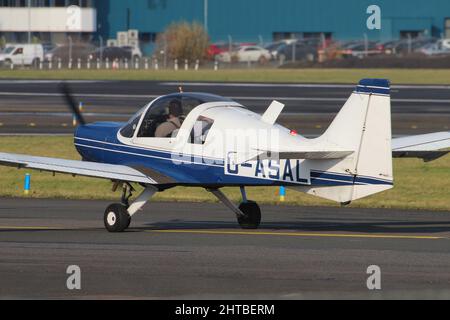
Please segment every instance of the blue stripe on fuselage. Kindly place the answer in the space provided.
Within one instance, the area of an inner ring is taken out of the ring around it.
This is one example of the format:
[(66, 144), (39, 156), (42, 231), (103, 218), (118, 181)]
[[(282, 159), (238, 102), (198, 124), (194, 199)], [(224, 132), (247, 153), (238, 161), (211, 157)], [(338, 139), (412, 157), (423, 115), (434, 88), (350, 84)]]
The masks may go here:
[[(82, 155), (94, 150), (100, 156), (96, 159), (91, 160), (105, 163), (125, 165), (133, 167), (144, 167), (155, 170), (183, 184), (200, 184), (205, 185), (209, 184), (228, 185), (266, 185), (270, 186), (285, 185), (309, 185), (305, 183), (291, 183), (287, 182), (249, 177), (226, 175), (224, 168), (224, 160), (211, 158), (205, 159), (197, 157), (180, 158), (170, 152), (158, 150), (137, 147), (126, 145), (117, 140), (113, 142), (107, 142), (75, 137), (75, 143), (77, 148)], [(354, 177), (351, 175), (311, 170), (311, 185), (352, 185)], [(370, 177), (356, 177), (355, 184), (393, 184), (391, 182)]]

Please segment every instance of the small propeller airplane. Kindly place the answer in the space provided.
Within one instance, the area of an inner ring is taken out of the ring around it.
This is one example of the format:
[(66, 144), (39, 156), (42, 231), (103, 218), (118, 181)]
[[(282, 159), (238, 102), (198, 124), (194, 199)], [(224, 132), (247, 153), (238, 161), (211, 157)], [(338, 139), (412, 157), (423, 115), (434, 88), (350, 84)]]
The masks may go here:
[[(450, 146), (450, 131), (392, 139), (391, 122), (390, 82), (383, 79), (362, 79), (345, 104), (324, 134), (317, 138), (309, 139), (276, 123), (284, 105), (275, 100), (263, 115), (256, 114), (237, 102), (224, 97), (203, 93), (176, 93), (158, 97), (139, 110), (127, 123), (105, 122), (86, 124), (66, 84), (61, 83), (61, 89), (79, 124), (74, 135), (74, 144), (83, 161), (78, 161), (4, 153), (0, 153), (0, 165), (106, 179), (113, 181), (113, 191), (122, 186), (122, 203), (112, 204), (106, 208), (104, 215), (104, 225), (109, 232), (121, 232), (129, 227), (132, 218), (154, 194), (177, 186), (202, 187), (213, 194), (236, 214), (239, 225), (246, 229), (256, 229), (260, 225), (261, 212), (257, 203), (247, 199), (245, 186), (285, 186), (292, 189), (335, 201), (345, 205), (355, 200), (393, 188), (392, 157), (415, 157), (430, 161), (446, 155)], [(221, 187), (240, 187), (243, 202), (237, 205), (225, 196)], [(145, 189), (130, 205), (129, 200), (134, 189), (132, 184), (139, 184)]]

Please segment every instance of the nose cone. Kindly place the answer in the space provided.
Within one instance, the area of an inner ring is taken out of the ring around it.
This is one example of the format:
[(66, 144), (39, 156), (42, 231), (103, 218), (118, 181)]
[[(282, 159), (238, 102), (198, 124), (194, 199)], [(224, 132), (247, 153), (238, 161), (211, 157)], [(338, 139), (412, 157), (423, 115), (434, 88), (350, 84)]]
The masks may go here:
[(97, 122), (95, 123), (89, 124), (82, 126), (77, 127), (75, 134), (75, 138), (86, 139), (90, 139), (95, 140), (106, 141), (110, 137), (116, 137), (117, 132), (124, 123), (112, 122)]
[(85, 161), (103, 162), (103, 154), (104, 142), (112, 142), (116, 141), (117, 133), (123, 124), (124, 123), (110, 122), (98, 122), (95, 123), (77, 127), (74, 138), (75, 147)]

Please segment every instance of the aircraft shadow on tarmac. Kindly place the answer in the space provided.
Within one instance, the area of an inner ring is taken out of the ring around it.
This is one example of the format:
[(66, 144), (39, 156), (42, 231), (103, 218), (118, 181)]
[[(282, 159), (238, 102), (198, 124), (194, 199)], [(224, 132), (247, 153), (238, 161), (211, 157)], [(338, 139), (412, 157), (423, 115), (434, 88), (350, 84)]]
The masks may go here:
[[(450, 217), (448, 221), (387, 221), (343, 222), (329, 221), (325, 222), (315, 221), (306, 221), (262, 222), (258, 230), (261, 231), (282, 231), (305, 232), (354, 232), (378, 234), (407, 234), (412, 234), (416, 233), (423, 234), (450, 232)], [(208, 230), (233, 231), (242, 230), (235, 222), (215, 221), (187, 221), (176, 219), (170, 221), (149, 223), (144, 227), (133, 228), (136, 230), (143, 230), (147, 231), (158, 230)]]
[[(272, 221), (262, 222), (257, 232), (269, 231), (274, 232), (349, 232), (373, 234), (429, 234), (450, 232), (450, 217), (448, 221), (382, 221), (384, 220), (358, 222), (352, 221), (336, 221), (336, 218), (332, 221), (304, 220), (276, 222)], [(237, 223), (233, 221), (213, 221), (199, 220), (197, 221), (177, 219), (172, 220), (146, 223), (137, 226), (132, 223), (129, 230), (124, 231), (130, 233), (162, 230), (167, 231), (173, 230), (200, 231), (229, 231), (233, 232), (240, 231), (253, 231), (241, 229)], [(81, 227), (77, 227), (73, 225), (69, 228), (59, 227), (34, 227), (30, 228), (24, 227), (0, 227), (0, 234), (5, 233), (10, 233), (71, 232), (106, 232), (99, 223), (99, 226)]]

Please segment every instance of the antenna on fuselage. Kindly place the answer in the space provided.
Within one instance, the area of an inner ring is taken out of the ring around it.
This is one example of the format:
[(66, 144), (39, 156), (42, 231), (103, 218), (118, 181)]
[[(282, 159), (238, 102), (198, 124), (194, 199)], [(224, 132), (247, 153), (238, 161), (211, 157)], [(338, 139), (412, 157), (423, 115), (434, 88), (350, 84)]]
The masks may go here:
[(65, 82), (61, 82), (63, 83), (60, 83), (59, 88), (65, 99), (68, 106), (75, 118), (78, 123), (83, 126), (87, 123), (82, 115), (78, 105), (75, 100), (72, 94), (70, 87)]

